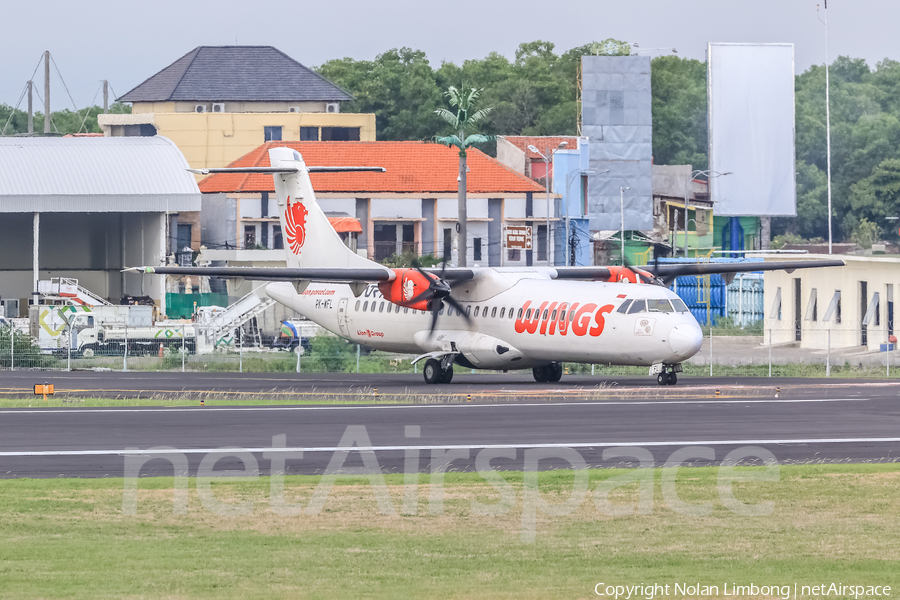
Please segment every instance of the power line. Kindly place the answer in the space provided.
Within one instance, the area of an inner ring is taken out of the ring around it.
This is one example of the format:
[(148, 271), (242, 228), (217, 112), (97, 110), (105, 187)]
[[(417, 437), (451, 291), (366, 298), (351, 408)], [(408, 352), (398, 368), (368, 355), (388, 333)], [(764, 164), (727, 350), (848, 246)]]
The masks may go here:
[(15, 107), (13, 108), (7, 121), (4, 126), (2, 131), (0, 131), (0, 135), (4, 135), (7, 128), (13, 117), (18, 109), (21, 102), (24, 97), (28, 87), (27, 82)]
[(51, 53), (50, 55), (50, 59), (66, 91), (75, 110), (77, 115), (79, 109), (78, 109), (72, 96), (67, 87), (63, 78), (62, 77), (61, 73), (58, 68)]
[(84, 117), (81, 125), (77, 133), (81, 133), (81, 131), (84, 127), (86, 120), (90, 114), (90, 108), (94, 106), (94, 103), (100, 90), (102, 87), (102, 81), (96, 92), (88, 108), (86, 108)]

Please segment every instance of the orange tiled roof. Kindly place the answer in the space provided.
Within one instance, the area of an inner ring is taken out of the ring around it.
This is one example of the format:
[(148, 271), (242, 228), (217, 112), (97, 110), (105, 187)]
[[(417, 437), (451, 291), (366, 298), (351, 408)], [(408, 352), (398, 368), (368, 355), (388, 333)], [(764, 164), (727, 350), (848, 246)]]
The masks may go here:
[(575, 136), (503, 136), (505, 140), (511, 143), (524, 152), (529, 159), (536, 160), (543, 160), (540, 155), (528, 150), (528, 145), (534, 145), (541, 152), (546, 154), (548, 147), (552, 153), (559, 145), (563, 141), (567, 142), (566, 150), (575, 150), (578, 146), (578, 138)]
[[(313, 187), (318, 193), (453, 193), (457, 192), (458, 150), (434, 143), (420, 142), (290, 142), (277, 141), (266, 143), (230, 164), (229, 167), (270, 166), (268, 152), (270, 147), (288, 147), (300, 152), (308, 166), (380, 166), (386, 168), (386, 173), (314, 173), (310, 174)], [(476, 149), (470, 149), (467, 155), (468, 174), (467, 189), (470, 194), (544, 192), (544, 188), (525, 176), (516, 172)], [(198, 184), (202, 193), (275, 192), (272, 175), (219, 173), (208, 176)]]
[(330, 223), (337, 233), (343, 233), (348, 232), (357, 233), (362, 233), (362, 227), (360, 222), (357, 218), (349, 217), (333, 217), (329, 216), (328, 219)]

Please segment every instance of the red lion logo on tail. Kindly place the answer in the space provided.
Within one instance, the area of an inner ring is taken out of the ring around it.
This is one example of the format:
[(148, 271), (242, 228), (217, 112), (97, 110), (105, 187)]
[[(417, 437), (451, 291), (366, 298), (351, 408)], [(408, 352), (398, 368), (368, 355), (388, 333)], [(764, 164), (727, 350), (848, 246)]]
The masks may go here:
[(288, 208), (285, 213), (287, 241), (293, 253), (299, 255), (304, 244), (306, 234), (305, 227), (308, 210), (299, 202), (290, 203), (290, 198), (288, 198)]

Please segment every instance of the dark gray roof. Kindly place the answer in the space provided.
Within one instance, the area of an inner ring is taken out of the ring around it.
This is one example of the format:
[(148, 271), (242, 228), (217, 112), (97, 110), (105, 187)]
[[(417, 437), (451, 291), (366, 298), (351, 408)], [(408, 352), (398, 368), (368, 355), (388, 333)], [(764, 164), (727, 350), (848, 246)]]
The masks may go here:
[(199, 101), (210, 102), (235, 101), (297, 101), (350, 101), (353, 97), (333, 83), (271, 46), (202, 46), (196, 48), (122, 96), (117, 100), (126, 102)]

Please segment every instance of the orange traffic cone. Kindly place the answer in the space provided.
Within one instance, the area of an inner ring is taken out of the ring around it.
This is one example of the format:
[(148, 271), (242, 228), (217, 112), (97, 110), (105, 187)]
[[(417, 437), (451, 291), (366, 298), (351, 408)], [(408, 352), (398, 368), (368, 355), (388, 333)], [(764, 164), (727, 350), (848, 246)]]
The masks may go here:
[(163, 344), (161, 343), (159, 346), (158, 356), (159, 358), (163, 358), (164, 354)]

